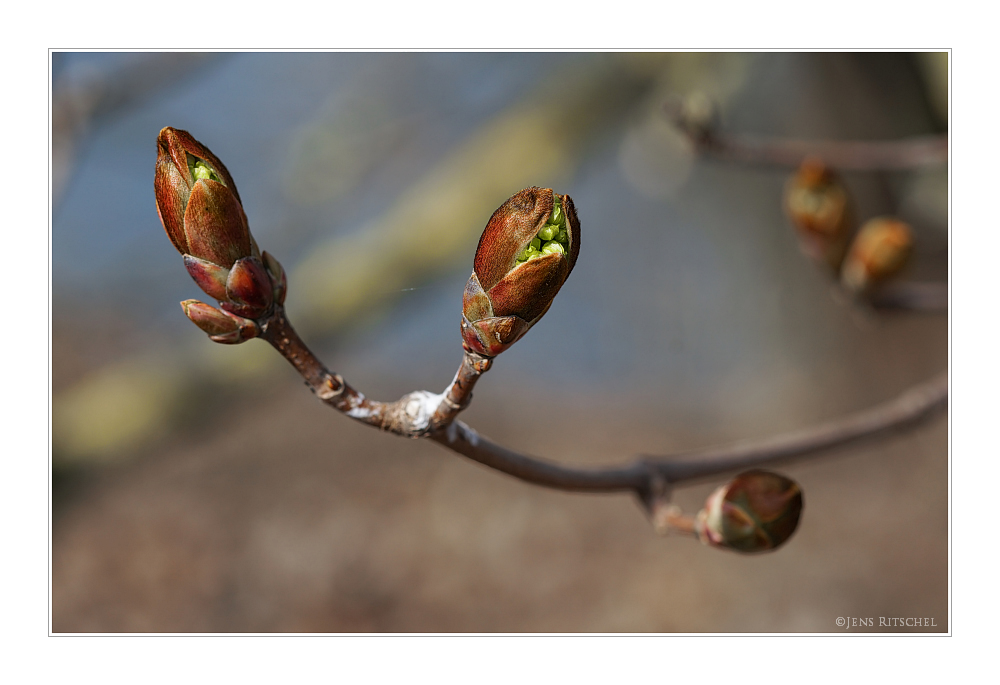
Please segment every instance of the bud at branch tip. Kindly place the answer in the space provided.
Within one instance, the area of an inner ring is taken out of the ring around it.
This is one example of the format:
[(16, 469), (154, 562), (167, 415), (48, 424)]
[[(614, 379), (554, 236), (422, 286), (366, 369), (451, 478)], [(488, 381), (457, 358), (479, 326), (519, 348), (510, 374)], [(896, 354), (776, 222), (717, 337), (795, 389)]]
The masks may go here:
[(579, 252), (580, 228), (573, 201), (568, 195), (559, 195), (548, 189), (533, 187), (521, 191), (510, 198), (493, 214), (482, 235), (474, 259), (474, 270), (466, 286), (463, 301), (462, 335), (464, 348), (488, 358), (498, 355), (523, 336), (545, 313), (575, 264)]

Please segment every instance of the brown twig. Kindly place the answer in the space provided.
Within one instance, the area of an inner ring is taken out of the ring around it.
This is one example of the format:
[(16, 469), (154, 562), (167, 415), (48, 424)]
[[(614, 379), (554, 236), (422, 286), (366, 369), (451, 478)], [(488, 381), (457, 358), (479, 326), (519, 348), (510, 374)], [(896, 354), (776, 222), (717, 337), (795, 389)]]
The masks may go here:
[(354, 419), (373, 426), (384, 427), (387, 405), (382, 402), (370, 400), (346, 383), (341, 376), (328, 370), (308, 348), (288, 321), (283, 308), (277, 305), (271, 317), (262, 323), (262, 337), (290, 362), (305, 380), (306, 384), (319, 399), (341, 412)]
[(946, 164), (948, 159), (948, 135), (929, 135), (893, 140), (863, 141), (841, 141), (801, 140), (720, 133), (711, 126), (690, 120), (686, 114), (682, 103), (671, 102), (665, 108), (667, 115), (692, 144), (698, 153), (721, 160), (741, 163), (798, 168), (806, 157), (818, 157), (830, 166), (843, 170), (859, 171), (896, 170)]
[(279, 307), (262, 325), (263, 335), (297, 370), (320, 399), (354, 419), (406, 437), (427, 437), (474, 461), (530, 483), (562, 490), (589, 492), (634, 492), (651, 510), (673, 484), (727, 473), (765, 464), (810, 456), (918, 423), (946, 405), (948, 387), (946, 373), (913, 388), (893, 400), (845, 418), (800, 431), (761, 440), (667, 457), (643, 457), (629, 464), (591, 468), (572, 467), (521, 454), (485, 438), (455, 417), (468, 404), (475, 381), (490, 367), (491, 360), (467, 353), (455, 378), (443, 394), (415, 391), (390, 404), (370, 400), (347, 384), (341, 376), (328, 370), (302, 342)]
[(492, 359), (466, 350), (463, 356), (463, 360), (454, 380), (446, 391), (442, 395), (442, 400), (431, 418), (432, 431), (445, 428), (452, 423), (460, 412), (467, 407), (472, 397), (472, 391), (480, 376), (492, 367)]
[(441, 395), (419, 390), (390, 403), (371, 400), (352, 387), (339, 375), (326, 368), (305, 344), (291, 325), (282, 307), (276, 306), (271, 316), (261, 323), (262, 337), (278, 350), (304, 378), (308, 387), (324, 402), (353, 419), (405, 437), (420, 437), (438, 433), (454, 421), (456, 416), (468, 405), (477, 379), (491, 367), (492, 360), (471, 352), (465, 352), (461, 366), (449, 387)]

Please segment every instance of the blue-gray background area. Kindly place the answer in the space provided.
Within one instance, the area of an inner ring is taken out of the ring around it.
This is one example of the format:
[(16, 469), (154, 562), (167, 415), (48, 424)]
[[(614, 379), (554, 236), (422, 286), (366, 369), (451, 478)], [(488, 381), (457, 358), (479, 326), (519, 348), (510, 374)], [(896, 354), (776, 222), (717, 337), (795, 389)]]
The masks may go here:
[[(118, 307), (166, 337), (191, 335), (177, 315), (176, 301), (198, 295), (183, 275), (156, 218), (151, 185), (156, 133), (164, 124), (189, 130), (220, 154), (238, 181), (257, 241), (292, 268), (316, 240), (357, 230), (421, 173), (507, 104), (559, 70), (609, 59), (608, 55), (534, 54), (217, 54), (139, 102), (107, 116), (81, 144), (75, 168), (53, 215), (53, 282), (56, 305)], [(621, 139), (630, 123), (627, 119), (599, 132), (562, 191), (575, 197), (583, 226), (583, 250), (575, 272), (542, 325), (504, 358), (502, 376), (532, 370), (516, 383), (599, 385), (607, 389), (655, 392), (689, 402), (708, 402), (729, 379), (754, 374), (762, 390), (794, 391), (821, 346), (841, 337), (846, 313), (822, 297), (823, 282), (798, 255), (779, 203), (783, 172), (699, 164), (665, 201), (636, 190), (621, 171)], [(793, 135), (857, 135), (918, 133), (932, 125), (913, 73), (889, 93), (859, 93), (862, 97), (917, 101), (890, 103), (904, 110), (893, 132), (884, 112), (873, 121), (838, 116), (813, 101), (826, 96), (828, 109), (847, 109), (858, 104), (807, 81), (810, 69), (832, 81), (850, 66), (863, 75), (865, 63), (827, 66), (836, 56), (760, 55), (746, 59), (744, 80), (723, 115), (753, 132), (772, 133), (797, 110), (806, 110)], [(331, 119), (360, 99), (370, 108), (371, 126), (383, 128), (402, 151), (399, 161), (380, 147), (353, 191), (331, 203), (296, 203), (286, 191), (298, 133), (320, 118)], [(471, 256), (450, 273), (398, 295), (393, 313), (359, 336), (357, 351), (372, 359), (417, 357), (430, 385), (438, 385), (456, 356), (456, 309)], [(131, 54), (57, 54), (53, 64), (56, 80), (140, 58)], [(871, 201), (873, 214), (889, 210), (893, 197)], [(926, 111), (915, 117), (914, 104)]]
[[(293, 271), (315, 245), (358, 232), (503, 109), (567, 74), (623, 63), (647, 80), (632, 100), (587, 133), (559, 191), (573, 196), (582, 223), (581, 257), (549, 312), (481, 381), (467, 419), (497, 426), (495, 415), (519, 405), (538, 407), (538, 424), (558, 434), (569, 411), (588, 418), (566, 440), (582, 444), (628, 428), (627, 451), (607, 456), (620, 461), (636, 450), (657, 453), (788, 430), (874, 404), (947, 366), (947, 320), (942, 316), (881, 315), (838, 301), (826, 276), (801, 255), (780, 203), (788, 169), (746, 166), (696, 158), (659, 118), (666, 96), (703, 91), (719, 103), (719, 126), (726, 131), (805, 138), (894, 138), (944, 131), (946, 124), (934, 106), (933, 83), (911, 55), (773, 54), (637, 58), (608, 54), (519, 53), (265, 54), (223, 53), (192, 60), (84, 118), (72, 129), (71, 154), (56, 163), (52, 220), (53, 386), (55, 397), (119, 361), (161, 349), (185, 350), (211, 344), (184, 317), (177, 302), (200, 296), (157, 219), (152, 186), (157, 132), (166, 125), (188, 130), (222, 159), (237, 182), (256, 242)], [(442, 390), (460, 361), (459, 317), (462, 289), (471, 269), (475, 240), (495, 206), (469, 217), (469, 254), (392, 293), (374, 293), (369, 314), (307, 341), (339, 372), (362, 391), (387, 400), (416, 388)], [(918, 247), (907, 277), (925, 281), (947, 278), (947, 170), (846, 174), (861, 219), (895, 212), (913, 224)], [(135, 54), (55, 53), (52, 60), (54, 89), (91, 88), (152, 56)], [(308, 147), (326, 129), (348, 170), (323, 169), (342, 190), (294, 188), (297, 171), (323, 154)], [(429, 622), (434, 628), (519, 629), (498, 617), (496, 624)], [(491, 437), (534, 452), (529, 429)], [(734, 618), (694, 629), (757, 629)], [(765, 623), (768, 629), (823, 629), (806, 621)], [(265, 384), (297, 386), (295, 375), (284, 369)], [(65, 626), (114, 626), (113, 620), (66, 619)], [(622, 629), (673, 629), (674, 624), (622, 622)], [(65, 616), (87, 616), (80, 604), (64, 598)], [(651, 425), (648, 444), (636, 437), (635, 424)], [(298, 296), (294, 279), (289, 285), (289, 306)]]

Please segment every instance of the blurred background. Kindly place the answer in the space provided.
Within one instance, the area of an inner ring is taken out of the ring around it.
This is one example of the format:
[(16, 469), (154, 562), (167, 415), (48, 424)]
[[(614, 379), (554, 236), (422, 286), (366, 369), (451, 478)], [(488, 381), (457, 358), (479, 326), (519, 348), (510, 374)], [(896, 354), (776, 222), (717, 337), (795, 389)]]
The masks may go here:
[[(52, 629), (57, 632), (206, 632), (837, 631), (836, 617), (927, 617), (948, 630), (948, 430), (944, 414), (899, 437), (776, 469), (802, 484), (804, 516), (792, 541), (776, 552), (749, 558), (711, 549), (685, 538), (658, 538), (630, 497), (573, 495), (526, 485), (430, 444), (381, 434), (322, 406), (266, 342), (217, 346), (183, 317), (178, 301), (202, 297), (158, 222), (152, 188), (156, 135), (164, 125), (188, 130), (224, 161), (238, 184), (254, 236), (288, 271), (291, 321), (325, 363), (369, 396), (390, 401), (413, 389), (443, 390), (460, 362), (460, 300), (479, 235), (495, 208), (523, 186), (538, 185), (573, 195), (583, 227), (579, 262), (549, 312), (483, 379), (463, 420), (506, 446), (576, 465), (629, 461), (638, 453), (664, 454), (797, 429), (881, 403), (948, 366), (946, 314), (882, 313), (846, 304), (833, 295), (830, 280), (801, 255), (780, 203), (787, 170), (699, 159), (663, 114), (668, 97), (701, 93), (718, 105), (721, 131), (821, 139), (892, 139), (947, 131), (947, 54), (936, 54), (52, 53)], [(944, 281), (948, 272), (948, 196), (946, 167), (843, 174), (861, 219), (892, 213), (913, 225), (917, 247), (905, 278)], [(720, 480), (678, 489), (674, 500), (693, 512)]]

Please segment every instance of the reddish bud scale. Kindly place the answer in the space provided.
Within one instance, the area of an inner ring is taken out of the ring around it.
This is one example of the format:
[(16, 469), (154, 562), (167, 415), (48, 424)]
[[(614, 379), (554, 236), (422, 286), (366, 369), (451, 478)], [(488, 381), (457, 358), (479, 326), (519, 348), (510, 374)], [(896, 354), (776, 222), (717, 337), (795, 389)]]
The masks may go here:
[(287, 278), (284, 269), (276, 259), (264, 250), (262, 257), (266, 269), (273, 286), (273, 299), (279, 305), (284, 303), (285, 296), (287, 289)]
[(185, 315), (202, 330), (214, 341), (227, 344), (236, 344), (255, 337), (259, 334), (259, 328), (254, 321), (233, 315), (215, 308), (196, 300), (186, 300), (181, 303)]
[[(580, 240), (579, 223), (572, 199), (567, 195), (554, 195), (552, 190), (533, 187), (521, 191), (506, 201), (491, 217), (480, 239), (474, 261), (474, 271), (467, 284), (463, 298), (462, 336), (465, 348), (485, 356), (492, 357), (504, 351), (526, 333), (545, 313), (575, 264), (579, 251)], [(554, 196), (559, 198), (568, 235), (569, 247), (565, 253), (549, 253), (526, 262), (517, 262), (518, 257), (553, 216)]]
[(200, 179), (192, 187), (184, 216), (184, 231), (188, 247), (187, 253), (228, 268), (238, 260), (252, 255), (250, 235), (245, 215), (235, 195), (227, 188), (217, 181)]

